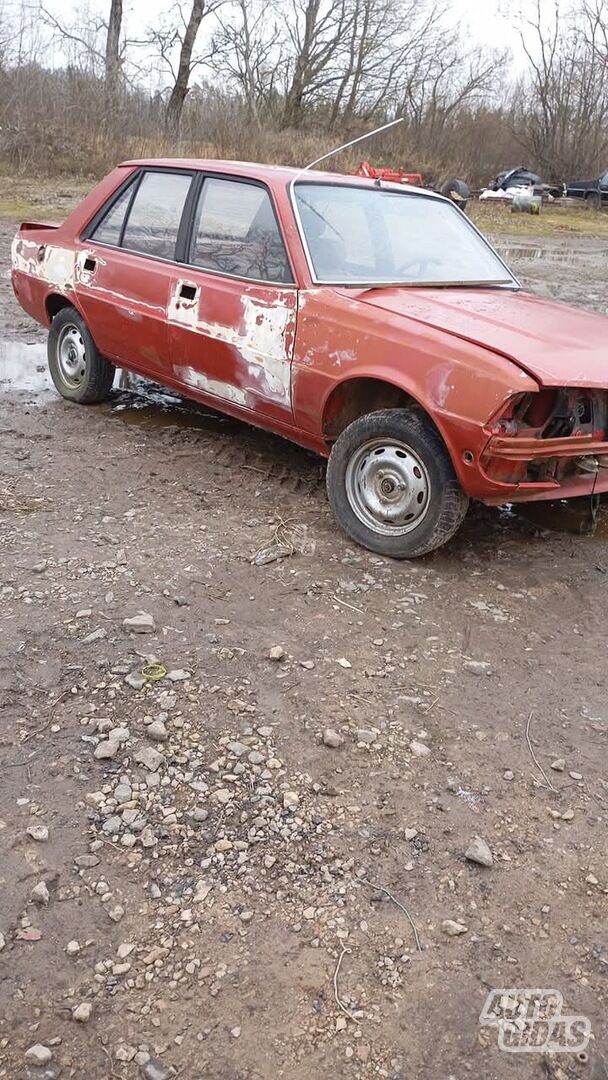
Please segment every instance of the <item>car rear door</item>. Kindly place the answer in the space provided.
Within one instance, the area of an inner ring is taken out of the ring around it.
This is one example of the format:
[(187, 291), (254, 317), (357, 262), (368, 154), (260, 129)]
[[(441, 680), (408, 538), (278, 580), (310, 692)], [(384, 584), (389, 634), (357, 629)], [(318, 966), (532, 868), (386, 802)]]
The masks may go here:
[(173, 275), (169, 305), (169, 336), (173, 377), (184, 385), (214, 399), (230, 411), (242, 409), (283, 422), (292, 422), (291, 375), (297, 308), (297, 288), (269, 190), (263, 183), (229, 176), (201, 175), (193, 199), (192, 223), (186, 247), (184, 264)]
[(75, 288), (82, 311), (98, 347), (103, 354), (134, 369), (158, 378), (171, 374), (167, 314), (179, 233), (194, 175), (192, 171), (143, 168), (105, 206), (88, 229), (79, 254)]

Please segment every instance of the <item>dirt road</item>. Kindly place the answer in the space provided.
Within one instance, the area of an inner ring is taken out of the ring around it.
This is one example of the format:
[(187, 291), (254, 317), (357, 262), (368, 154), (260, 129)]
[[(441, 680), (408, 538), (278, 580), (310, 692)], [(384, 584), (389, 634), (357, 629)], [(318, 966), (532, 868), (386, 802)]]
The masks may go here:
[[(280, 440), (205, 412), (120, 391), (107, 407), (73, 408), (54, 395), (44, 373), (43, 336), (15, 306), (5, 276), (0, 283), (5, 339), (0, 348), (0, 1078), (311, 1080), (315, 1077), (401, 1080), (608, 1077), (607, 817), (608, 805), (606, 650), (608, 531), (602, 520), (594, 537), (550, 531), (514, 514), (475, 507), (452, 546), (411, 565), (392, 563), (350, 546), (328, 513), (320, 461)], [(587, 1055), (512, 1054), (498, 1048), (496, 1027), (480, 1026), (479, 1015), (490, 990), (509, 988), (557, 988), (566, 1013), (590, 1018), (593, 1034)], [(526, 282), (546, 293), (606, 312), (606, 242), (588, 237), (529, 241), (520, 235), (499, 241)], [(293, 554), (268, 562), (263, 552), (283, 541)], [(14, 222), (0, 221), (2, 267)], [(465, 854), (476, 836), (482, 839), (477, 863)], [(564, 529), (580, 529), (582, 517), (561, 516)], [(127, 622), (143, 612), (136, 634)]]

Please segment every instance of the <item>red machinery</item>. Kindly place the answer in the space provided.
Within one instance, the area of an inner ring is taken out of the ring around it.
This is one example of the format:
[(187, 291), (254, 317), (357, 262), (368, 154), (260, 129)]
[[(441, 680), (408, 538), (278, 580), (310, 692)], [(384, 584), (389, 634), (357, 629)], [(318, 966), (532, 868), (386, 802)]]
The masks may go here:
[(403, 170), (394, 170), (382, 168), (375, 168), (368, 161), (363, 161), (353, 174), (358, 176), (417, 186), (423, 187), (423, 178), (421, 174), (407, 172)]

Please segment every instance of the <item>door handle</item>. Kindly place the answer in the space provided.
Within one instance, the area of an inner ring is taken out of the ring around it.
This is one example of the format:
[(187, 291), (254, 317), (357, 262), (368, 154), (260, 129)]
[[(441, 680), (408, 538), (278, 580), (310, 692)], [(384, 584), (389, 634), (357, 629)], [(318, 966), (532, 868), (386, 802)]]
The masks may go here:
[(179, 298), (190, 301), (195, 300), (199, 291), (198, 287), (192, 284), (182, 282), (179, 287), (178, 294)]

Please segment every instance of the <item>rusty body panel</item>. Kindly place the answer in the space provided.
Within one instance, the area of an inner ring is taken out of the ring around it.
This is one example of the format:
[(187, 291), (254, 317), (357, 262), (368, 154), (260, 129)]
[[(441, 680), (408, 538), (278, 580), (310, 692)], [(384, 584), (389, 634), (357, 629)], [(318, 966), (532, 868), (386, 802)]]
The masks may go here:
[[(82, 314), (100, 351), (112, 361), (180, 390), (183, 394), (286, 436), (326, 456), (344, 424), (366, 411), (409, 404), (429, 415), (448, 449), (459, 482), (467, 495), (490, 503), (565, 496), (608, 490), (608, 471), (601, 460), (597, 476), (579, 471), (576, 462), (584, 455), (608, 459), (608, 320), (503, 287), (343, 287), (315, 284), (290, 196), (295, 170), (235, 162), (157, 159), (128, 162), (118, 167), (96, 187), (60, 227), (27, 222), (14, 238), (11, 276), (18, 301), (31, 316), (47, 326), (61, 306), (72, 305)], [(293, 285), (253, 281), (87, 239), (87, 228), (118, 188), (148, 168), (254, 181), (267, 187), (294, 277)], [(318, 175), (317, 181), (370, 187), (368, 178)]]

